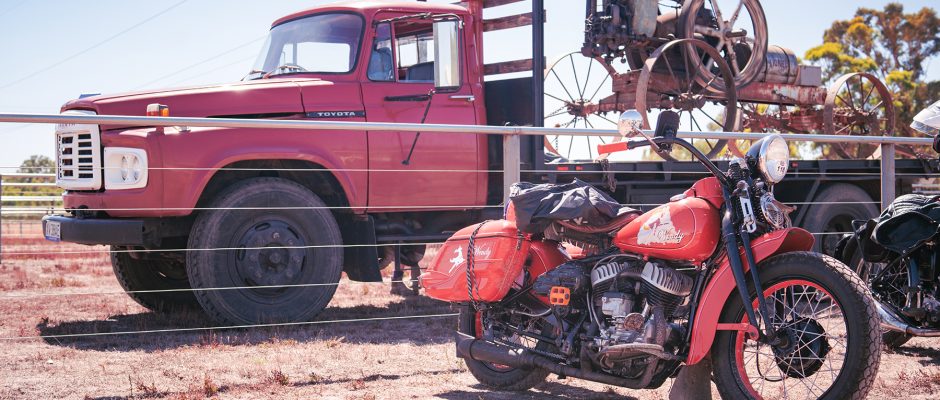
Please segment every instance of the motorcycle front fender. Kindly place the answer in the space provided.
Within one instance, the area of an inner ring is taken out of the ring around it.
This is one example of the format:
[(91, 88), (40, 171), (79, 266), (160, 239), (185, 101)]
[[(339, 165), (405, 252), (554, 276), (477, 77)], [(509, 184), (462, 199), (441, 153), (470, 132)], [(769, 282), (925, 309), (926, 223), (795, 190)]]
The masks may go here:
[[(731, 266), (726, 257), (719, 260), (716, 271), (707, 284), (700, 298), (693, 321), (690, 348), (686, 364), (691, 365), (699, 362), (710, 352), (717, 330), (746, 330), (751, 325), (733, 324), (719, 324), (719, 318), (731, 295), (737, 290)], [(769, 233), (752, 240), (752, 247), (754, 256), (757, 263), (776, 255), (796, 251), (808, 251), (812, 249), (814, 242), (812, 234), (800, 228), (790, 228)], [(750, 268), (742, 251), (741, 257), (746, 273)]]

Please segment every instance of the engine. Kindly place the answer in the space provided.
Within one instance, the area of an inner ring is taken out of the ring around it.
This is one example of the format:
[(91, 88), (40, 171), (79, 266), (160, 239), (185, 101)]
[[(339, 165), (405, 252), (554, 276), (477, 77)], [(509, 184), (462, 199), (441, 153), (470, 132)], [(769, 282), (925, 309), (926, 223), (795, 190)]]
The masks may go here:
[(570, 261), (536, 279), (534, 291), (543, 296), (551, 295), (553, 288), (562, 287), (569, 291), (571, 302), (566, 305), (553, 307), (557, 315), (566, 316), (574, 309), (585, 309), (596, 326), (591, 343), (585, 343), (590, 350), (592, 362), (606, 371), (624, 376), (636, 375), (648, 364), (647, 359), (650, 355), (660, 358), (668, 358), (667, 349), (670, 338), (678, 336), (678, 328), (670, 322), (676, 319), (677, 309), (688, 299), (694, 283), (693, 279), (672, 267), (656, 261), (646, 261), (636, 256), (617, 254), (585, 260)]

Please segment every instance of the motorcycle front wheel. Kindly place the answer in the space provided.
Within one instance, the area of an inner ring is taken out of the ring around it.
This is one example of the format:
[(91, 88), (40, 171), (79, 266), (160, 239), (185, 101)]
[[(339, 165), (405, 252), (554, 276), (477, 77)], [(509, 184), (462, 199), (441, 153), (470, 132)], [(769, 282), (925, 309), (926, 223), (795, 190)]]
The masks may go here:
[[(863, 281), (837, 259), (817, 253), (795, 252), (775, 256), (759, 264), (763, 295), (770, 311), (769, 319), (774, 331), (782, 341), (776, 346), (750, 339), (745, 331), (719, 331), (712, 349), (716, 385), (723, 398), (864, 399), (873, 385), (881, 355), (881, 334), (878, 317), (871, 296)], [(721, 323), (749, 323), (740, 297), (734, 292), (722, 312)], [(761, 333), (765, 326), (759, 310), (755, 290), (751, 288), (752, 307), (757, 311)]]

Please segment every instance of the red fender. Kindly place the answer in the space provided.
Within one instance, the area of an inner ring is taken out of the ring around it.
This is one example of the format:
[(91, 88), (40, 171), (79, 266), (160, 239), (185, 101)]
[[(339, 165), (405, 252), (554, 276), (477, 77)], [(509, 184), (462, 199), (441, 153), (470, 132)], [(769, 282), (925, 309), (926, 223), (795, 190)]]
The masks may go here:
[[(742, 327), (738, 324), (723, 324), (720, 328), (718, 321), (725, 304), (729, 298), (737, 289), (732, 270), (726, 257), (720, 261), (716, 272), (707, 284), (703, 293), (694, 318), (689, 354), (686, 364), (690, 365), (698, 363), (708, 354), (713, 343), (717, 330), (747, 330), (750, 326)], [(808, 251), (812, 249), (814, 242), (812, 234), (800, 228), (789, 228), (764, 235), (752, 240), (752, 247), (756, 263), (758, 263), (775, 255), (797, 251)], [(742, 251), (741, 257), (746, 272), (750, 269)]]

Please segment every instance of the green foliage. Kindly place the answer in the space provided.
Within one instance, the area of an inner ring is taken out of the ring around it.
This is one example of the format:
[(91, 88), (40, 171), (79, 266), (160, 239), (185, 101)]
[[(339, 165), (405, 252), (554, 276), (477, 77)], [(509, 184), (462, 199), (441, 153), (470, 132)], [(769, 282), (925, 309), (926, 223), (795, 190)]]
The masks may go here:
[(824, 34), (822, 44), (806, 52), (805, 59), (823, 66), (826, 79), (830, 81), (844, 74), (854, 72), (866, 72), (874, 74), (887, 84), (894, 97), (897, 116), (895, 130), (896, 135), (911, 136), (908, 126), (916, 113), (940, 98), (940, 82), (925, 82), (924, 75), (927, 62), (940, 54), (940, 19), (934, 10), (926, 7), (914, 13), (905, 13), (902, 4), (890, 3), (882, 10), (859, 8), (852, 19), (835, 21)]
[[(20, 176), (2, 176), (2, 197), (22, 197), (49, 196), (58, 196), (62, 194), (62, 190), (50, 184), (54, 183), (54, 178), (48, 177)], [(17, 172), (23, 174), (53, 174), (55, 170), (55, 162), (48, 157), (40, 155), (34, 155), (22, 162)], [(28, 208), (34, 210), (45, 208), (60, 207), (61, 201), (5, 201), (2, 206), (7, 209), (21, 209)], [(36, 214), (30, 214), (33, 219), (40, 216)], [(3, 219), (14, 219), (6, 215)]]

